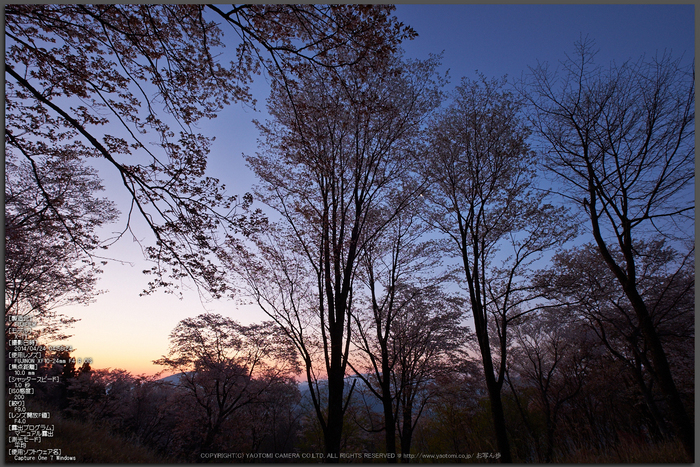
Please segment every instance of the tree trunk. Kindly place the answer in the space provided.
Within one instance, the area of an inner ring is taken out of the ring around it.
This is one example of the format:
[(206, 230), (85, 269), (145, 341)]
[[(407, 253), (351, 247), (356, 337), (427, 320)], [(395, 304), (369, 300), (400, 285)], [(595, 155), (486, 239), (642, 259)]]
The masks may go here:
[(690, 458), (690, 462), (694, 462), (694, 427), (686, 411), (672, 376), (666, 355), (660, 340), (644, 302), (634, 286), (625, 287), (625, 292), (632, 304), (639, 320), (642, 332), (651, 352), (656, 378), (669, 403), (671, 417), (677, 434)]
[(478, 297), (478, 290), (474, 289), (476, 293), (472, 293), (472, 303), (475, 322), (475, 327), (482, 357), (484, 372), (490, 399), (492, 416), (497, 444), (501, 456), (499, 460), (503, 463), (512, 463), (512, 459), (507, 434), (505, 418), (501, 398), (501, 386), (497, 381), (495, 376), (486, 320), (481, 303), (473, 297)]
[[(390, 371), (388, 361), (388, 355), (383, 356), (382, 367), (383, 376), (382, 385), (382, 400), (384, 413), (386, 452), (389, 453), (396, 454), (396, 422), (394, 418), (391, 391)], [(386, 459), (388, 463), (396, 463), (397, 461), (396, 457)]]
[[(518, 409), (521, 415), (521, 417), (533, 441), (538, 462), (542, 460), (542, 452), (539, 433), (532, 425), (529, 419), (529, 417), (525, 409), (521, 403), (519, 398), (510, 378), (508, 378), (508, 382), (513, 396)], [(528, 462), (527, 458), (525, 462)]]
[(546, 430), (547, 445), (544, 463), (551, 463), (552, 461), (554, 440), (555, 426), (554, 421), (550, 419), (548, 414), (546, 425), (547, 425)]
[(412, 440), (412, 403), (409, 402), (404, 408), (403, 413), (403, 426), (401, 436), (401, 444), (402, 462), (410, 462), (410, 459), (408, 455), (410, 452)]
[(511, 453), (507, 434), (505, 418), (502, 403), (500, 388), (496, 381), (493, 370), (493, 365), (490, 353), (490, 349), (482, 349), (482, 355), (484, 362), (484, 368), (488, 391), (491, 404), (491, 409), (497, 443), (498, 448), (501, 456), (500, 461), (503, 463), (512, 463)]
[(642, 373), (641, 366), (633, 369), (635, 378), (642, 392), (645, 402), (650, 414), (651, 419), (654, 424), (652, 428), (656, 435), (662, 439), (668, 439), (669, 435), (665, 420), (662, 417), (653, 395), (651, 388), (647, 384)]
[(329, 375), (328, 382), (328, 413), (327, 426), (325, 434), (325, 458), (326, 462), (339, 462), (339, 457), (342, 437), (343, 419), (343, 400), (344, 378), (344, 374), (336, 375)]
[(643, 337), (651, 352), (654, 369), (654, 375), (667, 399), (669, 404), (671, 418), (677, 435), (690, 459), (694, 463), (694, 427), (686, 412), (673, 378), (667, 358), (659, 337), (643, 298), (638, 293), (635, 276), (634, 254), (632, 244), (631, 228), (629, 220), (622, 222), (624, 243), (621, 247), (627, 263), (627, 275), (613, 257), (608, 248), (602, 236), (599, 221), (599, 214), (596, 210), (597, 187), (593, 183), (596, 177), (591, 164), (587, 161), (589, 174), (590, 216), (593, 234), (599, 251), (606, 263), (617, 279), (636, 314)]
[[(339, 462), (339, 456), (341, 447), (344, 411), (343, 412), (345, 370), (342, 364), (342, 346), (343, 322), (338, 320), (330, 326), (330, 367), (328, 373), (328, 414), (326, 430), (324, 434), (325, 442), (325, 461), (330, 463)], [(339, 307), (338, 302), (335, 307)]]
[[(218, 434), (222, 421), (219, 415), (216, 422), (208, 427), (206, 436), (200, 447), (198, 454), (206, 452), (210, 449), (214, 441), (215, 436)], [(197, 456), (196, 462), (202, 462), (202, 458), (199, 454)]]

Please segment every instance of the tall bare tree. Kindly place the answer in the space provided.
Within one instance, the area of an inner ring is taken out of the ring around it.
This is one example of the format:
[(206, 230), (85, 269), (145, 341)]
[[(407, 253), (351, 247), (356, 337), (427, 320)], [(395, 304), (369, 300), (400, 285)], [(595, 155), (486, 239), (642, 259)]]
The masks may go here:
[[(422, 193), (418, 193), (412, 203), (389, 223), (382, 236), (363, 252), (359, 274), (361, 285), (357, 293), (363, 305), (353, 316), (355, 326), (354, 341), (358, 350), (350, 365), (372, 394), (381, 401), (383, 408), (386, 453), (397, 453), (397, 430), (400, 434), (401, 453), (409, 453), (413, 429), (427, 400), (428, 386), (439, 371), (447, 365), (449, 354), (463, 339), (460, 325), (461, 313), (458, 301), (446, 295), (440, 287), (447, 277), (439, 273), (440, 259), (439, 245), (433, 240), (425, 240), (430, 227), (421, 222), (420, 211), (424, 205)], [(397, 456), (387, 460), (394, 463), (403, 456)]]
[[(396, 360), (391, 351), (392, 334), (398, 315), (416, 295), (418, 291), (407, 286), (406, 281), (410, 279), (411, 262), (425, 263), (427, 252), (431, 249), (425, 245), (415, 245), (421, 234), (422, 229), (414, 224), (414, 217), (407, 212), (398, 215), (390, 224), (382, 236), (365, 250), (362, 256), (359, 276), (367, 289), (367, 297), (364, 306), (360, 305), (353, 318), (356, 329), (354, 340), (360, 352), (354, 363), (350, 360), (350, 365), (372, 394), (381, 401), (383, 409), (386, 452), (396, 454), (396, 425), (397, 415), (395, 411), (396, 394), (392, 386), (392, 374)], [(397, 462), (397, 457), (391, 457), (388, 462), (393, 463)], [(370, 309), (370, 313), (362, 312), (360, 308)]]
[(637, 317), (642, 334), (649, 348), (657, 381), (667, 396), (676, 431), (690, 457), (694, 458), (694, 428), (677, 390), (665, 350), (652, 320), (648, 305), (639, 289), (640, 270), (636, 253), (641, 243), (652, 234), (664, 236), (675, 241), (694, 242), (693, 222), (694, 198), (693, 193), (695, 150), (694, 139), (694, 65), (684, 67), (669, 55), (602, 68), (594, 63), (595, 52), (593, 41), (586, 40), (576, 44), (576, 54), (563, 62), (561, 71), (554, 72), (545, 65), (534, 67), (524, 90), (533, 107), (533, 123), (544, 143), (548, 167), (564, 183), (566, 196), (590, 219), (590, 228), (599, 252), (621, 286)]
[[(256, 237), (260, 255), (230, 260), (234, 269), (242, 270), (250, 293), (265, 311), (291, 334), (307, 365), (307, 376), (317, 416), (324, 433), (326, 454), (339, 454), (343, 418), (349, 398), (344, 391), (346, 370), (349, 354), (355, 282), (359, 260), (364, 250), (380, 236), (385, 227), (410, 198), (412, 188), (404, 183), (410, 170), (415, 170), (412, 144), (427, 113), (437, 105), (439, 96), (435, 73), (437, 59), (420, 62), (403, 62), (395, 57), (365, 57), (359, 65), (338, 69), (321, 68), (310, 65), (299, 68), (296, 79), (280, 79), (274, 82), (269, 108), (273, 120), (259, 126), (263, 133), (262, 152), (247, 159), (262, 183), (258, 191), (261, 199), (278, 213), (280, 221), (272, 230)], [(328, 378), (327, 407), (322, 407), (317, 378), (322, 374)], [(319, 345), (320, 361), (314, 356), (311, 346)]]
[(447, 250), (458, 258), (464, 275), (490, 399), (497, 443), (502, 462), (512, 462), (501, 398), (507, 359), (508, 325), (531, 308), (533, 299), (526, 276), (528, 266), (546, 250), (557, 245), (567, 238), (570, 232), (565, 221), (567, 212), (544, 202), (546, 193), (536, 190), (537, 158), (526, 143), (530, 133), (520, 115), (520, 105), (513, 95), (505, 89), (505, 80), (488, 79), (482, 76), (478, 82), (464, 79), (454, 92), (452, 104), (439, 115), (430, 126), (428, 136), (431, 147), (431, 158), (425, 169), (433, 186), (426, 196), (432, 207), (428, 221), (448, 238)]

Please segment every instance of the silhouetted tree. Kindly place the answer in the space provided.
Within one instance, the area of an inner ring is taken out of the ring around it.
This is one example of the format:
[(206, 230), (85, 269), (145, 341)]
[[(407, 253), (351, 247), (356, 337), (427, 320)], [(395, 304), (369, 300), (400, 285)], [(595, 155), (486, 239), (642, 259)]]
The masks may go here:
[(242, 407), (260, 400), (265, 391), (279, 381), (285, 381), (299, 372), (296, 352), (282, 331), (270, 322), (243, 326), (230, 319), (214, 314), (202, 314), (197, 317), (182, 320), (170, 335), (170, 350), (168, 355), (153, 362), (176, 371), (180, 374), (179, 386), (183, 388), (205, 425), (203, 439), (199, 440), (198, 453), (213, 446), (225, 422)]
[[(663, 437), (667, 436), (666, 422), (663, 417), (653, 389), (655, 381), (649, 347), (642, 335), (638, 318), (628, 301), (621, 287), (599, 254), (595, 245), (590, 244), (555, 255), (552, 268), (538, 273), (537, 284), (543, 289), (548, 297), (567, 307), (582, 321), (588, 324), (614, 358), (623, 363), (637, 385), (651, 416), (652, 433), (657, 432)], [(648, 306), (655, 329), (668, 353), (669, 360), (675, 363), (673, 368), (674, 378), (683, 380), (684, 393), (694, 392), (688, 374), (694, 365), (692, 347), (694, 340), (694, 271), (690, 255), (681, 256), (675, 249), (665, 246), (664, 240), (648, 242), (639, 242), (635, 256), (639, 271), (637, 287)]]
[(492, 450), (494, 444), (483, 434), (492, 429), (490, 421), (492, 417), (488, 409), (488, 392), (484, 381), (482, 365), (478, 360), (466, 357), (453, 364), (450, 372), (438, 374), (435, 387), (435, 396), (427, 403), (427, 412), (422, 423), (417, 426), (414, 443), (418, 451), (429, 452), (448, 452), (458, 454), (470, 454)]
[[(386, 453), (397, 454), (396, 433), (401, 401), (413, 400), (417, 394), (423, 394), (426, 384), (444, 361), (445, 354), (459, 337), (458, 317), (449, 298), (441, 294), (439, 283), (446, 278), (437, 276), (440, 255), (437, 243), (423, 239), (429, 228), (419, 218), (422, 196), (417, 192), (414, 198), (387, 226), (382, 235), (362, 252), (358, 276), (365, 290), (357, 286), (358, 310), (353, 317), (356, 330), (353, 338), (359, 351), (349, 364), (373, 395), (381, 401), (383, 408)], [(398, 457), (389, 458), (387, 462), (397, 462)], [(403, 430), (407, 435), (404, 441), (410, 439), (409, 430)], [(431, 346), (425, 346), (424, 340), (431, 340)], [(411, 415), (409, 425), (413, 425), (413, 413)], [(426, 326), (417, 333), (411, 331)], [(428, 319), (434, 315), (439, 317), (434, 320)]]
[[(525, 316), (524, 321), (514, 328), (514, 343), (510, 353), (511, 362), (507, 377), (514, 397), (533, 439), (540, 462), (553, 462), (555, 443), (560, 439), (556, 435), (561, 416), (568, 402), (580, 392), (585, 380), (591, 373), (589, 361), (597, 349), (595, 334), (573, 315), (555, 307)], [(540, 438), (540, 434), (526, 412), (534, 406), (538, 416), (544, 419), (544, 436)], [(521, 389), (534, 389), (534, 398), (522, 397), (519, 393)], [(517, 377), (518, 389), (512, 382)]]
[[(263, 131), (262, 152), (247, 159), (262, 183), (258, 191), (260, 198), (279, 213), (281, 221), (255, 237), (258, 252), (254, 255), (234, 246), (229, 264), (241, 274), (249, 294), (293, 339), (304, 360), (313, 403), (324, 434), (326, 453), (338, 455), (342, 436), (343, 418), (352, 391), (345, 393), (344, 386), (350, 343), (355, 281), (361, 253), (381, 235), (386, 226), (419, 187), (404, 184), (415, 165), (411, 146), (427, 113), (437, 105), (436, 59), (420, 62), (403, 62), (395, 57), (368, 57), (351, 68), (331, 69), (310, 66), (298, 68), (295, 80), (275, 80), (268, 108), (273, 120), (259, 127)], [(317, 380), (322, 373), (328, 378), (328, 406), (322, 405)]]
[[(218, 111), (231, 103), (255, 104), (248, 87), (253, 76), (266, 69), (285, 75), (304, 62), (331, 69), (351, 64), (337, 58), (351, 48), (357, 58), (370, 53), (389, 54), (401, 40), (416, 34), (391, 17), (392, 6), (375, 5), (239, 5), (228, 8), (218, 5), (8, 5), (5, 9), (5, 133), (6, 153), (33, 163), (46, 156), (80, 159), (101, 158), (119, 179), (132, 201), (122, 236), (130, 231), (132, 214), (140, 216), (155, 236), (155, 244), (145, 248), (146, 255), (158, 263), (149, 271), (155, 276), (149, 287), (175, 287), (178, 281), (188, 276), (202, 289), (218, 297), (226, 286), (209, 254), (217, 245), (217, 231), (237, 232), (250, 226), (240, 211), (251, 203), (251, 197), (227, 196), (218, 179), (204, 176), (211, 140), (195, 130), (198, 121), (215, 117)], [(223, 63), (221, 51), (225, 41), (235, 49), (231, 63)], [(222, 26), (232, 34), (224, 39)]]
[(559, 177), (565, 188), (565, 195), (586, 214), (599, 253), (614, 275), (636, 315), (646, 344), (649, 348), (654, 375), (668, 399), (671, 418), (689, 456), (694, 459), (694, 428), (677, 389), (665, 350), (652, 319), (649, 305), (639, 290), (640, 266), (635, 252), (650, 235), (661, 235), (676, 241), (693, 242), (693, 190), (695, 153), (694, 138), (694, 67), (682, 67), (679, 61), (665, 55), (646, 61), (628, 62), (603, 69), (594, 63), (593, 41), (585, 40), (576, 45), (576, 54), (565, 61), (560, 72), (552, 72), (545, 64), (534, 68), (525, 89), (533, 108), (532, 121), (544, 143), (548, 168)]
[(229, 420), (226, 429), (226, 434), (243, 443), (240, 447), (251, 452), (280, 453), (294, 452), (297, 437), (302, 414), (299, 406), (301, 395), (296, 380), (290, 379), (278, 381), (268, 386), (253, 403), (247, 405), (238, 412), (236, 417)]
[[(425, 170), (432, 184), (425, 197), (432, 206), (428, 221), (448, 238), (447, 252), (459, 258), (464, 274), (490, 400), (497, 443), (502, 462), (512, 462), (501, 397), (507, 361), (508, 327), (511, 322), (534, 307), (526, 275), (529, 265), (541, 256), (544, 251), (558, 245), (570, 237), (571, 229), (567, 224), (566, 212), (545, 202), (546, 193), (536, 190), (537, 157), (527, 144), (529, 133), (520, 114), (520, 105), (513, 95), (504, 88), (505, 80), (486, 79), (483, 75), (478, 82), (464, 78), (454, 92), (452, 103), (430, 125), (427, 135), (431, 151)], [(494, 352), (499, 360), (494, 361)]]
[(110, 201), (95, 196), (102, 188), (96, 173), (74, 157), (50, 156), (28, 161), (7, 153), (5, 163), (5, 283), (5, 338), (9, 338), (19, 317), (35, 322), (32, 331), (46, 341), (63, 339), (65, 330), (74, 320), (56, 312), (62, 306), (75, 303), (88, 304), (98, 292), (95, 287), (99, 270), (94, 257), (101, 245), (96, 233), (97, 228), (116, 219), (118, 213)]
[(414, 431), (427, 404), (436, 394), (439, 376), (451, 373), (454, 364), (458, 361), (459, 349), (467, 338), (466, 328), (460, 325), (463, 318), (462, 301), (445, 293), (437, 287), (425, 287), (421, 290), (408, 292), (414, 295), (414, 299), (404, 303), (405, 308), (397, 317), (392, 330), (390, 358), (395, 361), (390, 375), (396, 401), (396, 422), (401, 444), (402, 462), (408, 462)]

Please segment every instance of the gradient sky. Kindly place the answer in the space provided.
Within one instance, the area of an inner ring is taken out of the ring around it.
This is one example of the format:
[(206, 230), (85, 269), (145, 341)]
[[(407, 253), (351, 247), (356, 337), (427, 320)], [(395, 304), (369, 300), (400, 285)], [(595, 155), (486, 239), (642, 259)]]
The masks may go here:
[[(415, 29), (420, 36), (404, 45), (407, 58), (427, 58), (428, 54), (444, 52), (443, 71), (449, 69), (450, 89), (464, 76), (474, 79), (476, 70), (490, 77), (506, 75), (515, 79), (539, 62), (548, 62), (553, 66), (574, 50), (574, 43), (582, 37), (594, 39), (600, 51), (596, 61), (604, 66), (614, 59), (617, 63), (669, 52), (689, 64), (694, 58), (695, 7), (689, 5), (398, 5), (396, 12), (398, 19)], [(106, 255), (132, 264), (122, 264), (112, 261), (106, 266), (98, 287), (106, 291), (92, 305), (62, 308), (63, 313), (80, 319), (71, 332), (74, 336), (67, 341), (76, 348), (75, 357), (93, 357), (93, 368), (122, 368), (132, 372), (152, 374), (162, 369), (150, 363), (168, 351), (168, 335), (180, 320), (206, 312), (219, 313), (247, 324), (264, 320), (265, 315), (251, 306), (241, 306), (230, 299), (202, 304), (195, 290), (186, 291), (183, 301), (162, 292), (146, 297), (138, 297), (149, 279), (140, 272), (152, 266), (144, 260), (138, 243), (130, 236), (122, 238)], [(250, 121), (254, 118), (265, 119), (265, 113), (234, 105), (211, 122), (200, 122), (203, 134), (216, 136), (209, 163), (209, 173), (224, 181), (231, 193), (244, 194), (255, 182), (241, 155), (256, 151), (257, 131)], [(103, 170), (106, 189), (104, 195), (116, 201), (123, 213), (128, 209), (128, 198), (113, 176)], [(259, 77), (253, 88), (259, 109), (264, 109), (267, 87), (263, 77)], [(138, 238), (147, 246), (153, 239), (137, 218), (132, 226)], [(105, 236), (123, 227), (123, 222), (104, 228)]]

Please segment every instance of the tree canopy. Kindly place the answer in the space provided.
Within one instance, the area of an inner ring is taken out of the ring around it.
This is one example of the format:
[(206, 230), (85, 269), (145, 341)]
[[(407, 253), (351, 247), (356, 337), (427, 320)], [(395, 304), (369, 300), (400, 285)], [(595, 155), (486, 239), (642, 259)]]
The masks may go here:
[(10, 334), (18, 316), (36, 322), (35, 330), (48, 340), (64, 338), (64, 328), (73, 322), (72, 318), (61, 315), (56, 310), (62, 306), (73, 303), (87, 304), (100, 292), (95, 288), (100, 270), (97, 263), (103, 243), (95, 232), (99, 227), (116, 220), (118, 212), (111, 201), (95, 196), (103, 189), (97, 174), (80, 160), (71, 156), (29, 160), (8, 154), (5, 161), (5, 203), (4, 207), (5, 247), (5, 337)]
[[(80, 159), (104, 158), (117, 173), (131, 199), (123, 234), (129, 230), (131, 215), (141, 215), (155, 236), (155, 243), (144, 248), (149, 258), (156, 261), (150, 288), (176, 286), (178, 280), (187, 277), (216, 297), (226, 286), (209, 254), (216, 248), (218, 229), (237, 232), (245, 229), (249, 221), (239, 212), (252, 202), (249, 196), (228, 195), (218, 179), (205, 175), (212, 137), (197, 132), (197, 121), (213, 118), (224, 106), (234, 102), (255, 103), (248, 87), (254, 75), (266, 68), (285, 75), (307, 61), (323, 67), (340, 67), (346, 63), (337, 59), (341, 51), (352, 49), (356, 58), (368, 52), (389, 54), (402, 39), (412, 37), (414, 32), (391, 17), (391, 6), (315, 5), (298, 6), (274, 5), (239, 5), (227, 11), (218, 6), (192, 5), (8, 5), (5, 9), (6, 151), (31, 161), (66, 152)], [(220, 51), (224, 45), (222, 25), (213, 21), (218, 18), (233, 34), (234, 60), (223, 64)]]

